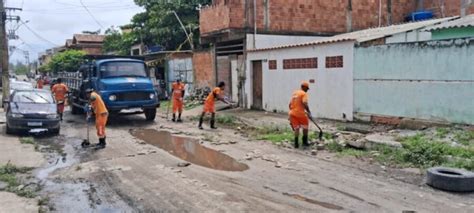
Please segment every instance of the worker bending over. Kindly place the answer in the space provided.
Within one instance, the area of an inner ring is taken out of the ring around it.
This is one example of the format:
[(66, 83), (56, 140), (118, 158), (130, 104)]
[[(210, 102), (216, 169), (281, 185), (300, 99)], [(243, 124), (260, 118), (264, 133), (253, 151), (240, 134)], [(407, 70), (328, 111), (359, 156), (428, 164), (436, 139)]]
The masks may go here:
[(213, 129), (217, 129), (215, 125), (215, 99), (219, 100), (227, 104), (231, 104), (229, 102), (224, 99), (224, 95), (225, 84), (224, 82), (220, 82), (217, 87), (212, 90), (207, 97), (205, 101), (203, 111), (201, 115), (199, 120), (199, 124), (198, 129), (203, 129), (202, 125), (204, 117), (206, 113), (211, 113), (210, 127)]
[[(106, 136), (105, 129), (108, 118), (108, 112), (104, 102), (103, 101), (100, 95), (91, 89), (89, 89), (85, 92), (87, 92), (91, 109), (92, 107), (92, 111), (91, 113), (89, 110), (88, 114), (88, 118), (90, 118), (92, 112), (93, 112), (95, 115), (95, 121), (96, 125), (97, 135), (99, 139), (99, 143), (97, 144), (97, 148), (105, 148), (106, 146)], [(91, 144), (86, 144), (89, 145)]]

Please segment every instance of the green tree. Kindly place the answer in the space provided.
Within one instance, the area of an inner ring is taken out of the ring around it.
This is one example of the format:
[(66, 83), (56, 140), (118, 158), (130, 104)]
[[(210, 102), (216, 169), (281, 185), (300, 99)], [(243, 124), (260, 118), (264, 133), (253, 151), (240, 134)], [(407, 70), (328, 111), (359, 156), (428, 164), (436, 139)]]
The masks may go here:
[(211, 3), (211, 0), (196, 0), (184, 1), (180, 0), (172, 1), (161, 1), (135, 0), (136, 4), (144, 8), (146, 11), (135, 15), (132, 20), (133, 31), (138, 37), (142, 41), (147, 45), (160, 45), (169, 50), (176, 50), (182, 43), (184, 48), (190, 48), (189, 44), (188, 44), (186, 35), (173, 12), (174, 10), (178, 15), (186, 29), (192, 38), (194, 45), (198, 45), (199, 37), (199, 14), (198, 7)]
[(69, 72), (73, 72), (77, 71), (83, 62), (84, 60), (84, 55), (87, 54), (83, 51), (75, 50), (67, 50), (67, 51), (59, 53), (53, 56), (50, 62), (46, 65), (48, 69), (54, 72), (60, 72), (64, 71)]
[(106, 36), (104, 40), (103, 51), (105, 53), (111, 53), (121, 55), (128, 55), (130, 54), (130, 50), (133, 44), (137, 41), (135, 33), (131, 32), (122, 32), (112, 26), (112, 27), (106, 30), (105, 32)]
[(14, 74), (21, 75), (25, 75), (29, 72), (28, 67), (28, 66), (18, 61), (15, 65), (11, 66), (11, 69), (16, 73)]

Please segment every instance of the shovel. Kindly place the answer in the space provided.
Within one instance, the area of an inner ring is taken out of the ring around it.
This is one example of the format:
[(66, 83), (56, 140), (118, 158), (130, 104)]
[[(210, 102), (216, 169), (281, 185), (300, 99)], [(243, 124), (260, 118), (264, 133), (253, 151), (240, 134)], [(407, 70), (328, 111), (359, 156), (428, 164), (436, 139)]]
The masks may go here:
[[(83, 140), (82, 144), (80, 145), (83, 147), (88, 147), (86, 146), (90, 145), (90, 126), (89, 122), (90, 118), (90, 115), (87, 115), (86, 118), (86, 124), (87, 138)], [(90, 106), (86, 106), (88, 109), (90, 108), (88, 107)], [(86, 113), (88, 113), (91, 111), (89, 110), (89, 112)]]
[(319, 135), (318, 137), (321, 142), (323, 136), (323, 132), (320, 126), (315, 122), (313, 118), (308, 116), (309, 118), (312, 122), (312, 123), (316, 125), (316, 126), (319, 130)]

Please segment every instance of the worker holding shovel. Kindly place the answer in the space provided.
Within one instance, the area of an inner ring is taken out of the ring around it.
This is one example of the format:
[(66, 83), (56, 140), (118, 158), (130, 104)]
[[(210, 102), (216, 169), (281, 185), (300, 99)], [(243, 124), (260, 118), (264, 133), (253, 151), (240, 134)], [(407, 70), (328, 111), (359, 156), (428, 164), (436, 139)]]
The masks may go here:
[[(92, 115), (90, 114), (93, 112), (95, 115), (95, 121), (96, 125), (97, 135), (99, 139), (99, 143), (97, 144), (96, 148), (101, 149), (106, 147), (106, 138), (105, 129), (108, 118), (108, 112), (104, 102), (103, 101), (100, 95), (95, 92), (91, 89), (86, 90), (86, 91), (88, 95), (89, 101), (91, 107), (92, 112), (91, 113), (90, 111), (87, 112), (88, 118)], [(87, 143), (82, 145), (90, 145), (88, 141)]]
[(224, 82), (220, 82), (217, 87), (212, 90), (207, 97), (205, 101), (203, 111), (200, 117), (199, 122), (198, 129), (203, 129), (202, 125), (204, 117), (206, 113), (210, 113), (211, 114), (211, 118), (210, 123), (211, 129), (217, 129), (215, 125), (215, 99), (219, 100), (227, 104), (230, 104), (224, 97), (223, 95), (225, 87), (225, 83)]
[(309, 146), (308, 139), (309, 120), (312, 116), (308, 104), (308, 97), (307, 92), (309, 89), (309, 84), (306, 80), (301, 83), (301, 89), (294, 92), (290, 101), (289, 106), (289, 116), (290, 124), (294, 132), (294, 147), (297, 148), (299, 147), (299, 135), (300, 129), (303, 129), (303, 134), (302, 141), (305, 148)]

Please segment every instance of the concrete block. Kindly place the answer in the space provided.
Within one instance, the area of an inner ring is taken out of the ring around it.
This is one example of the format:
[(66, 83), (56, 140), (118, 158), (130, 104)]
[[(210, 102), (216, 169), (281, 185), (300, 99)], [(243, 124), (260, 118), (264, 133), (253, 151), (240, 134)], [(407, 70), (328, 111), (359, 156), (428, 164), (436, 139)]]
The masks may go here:
[(370, 149), (378, 145), (385, 145), (397, 148), (401, 148), (402, 146), (403, 145), (399, 142), (395, 141), (395, 139), (393, 136), (389, 136), (378, 134), (370, 134), (372, 135), (367, 135), (365, 138), (366, 142), (364, 147), (368, 149)]

